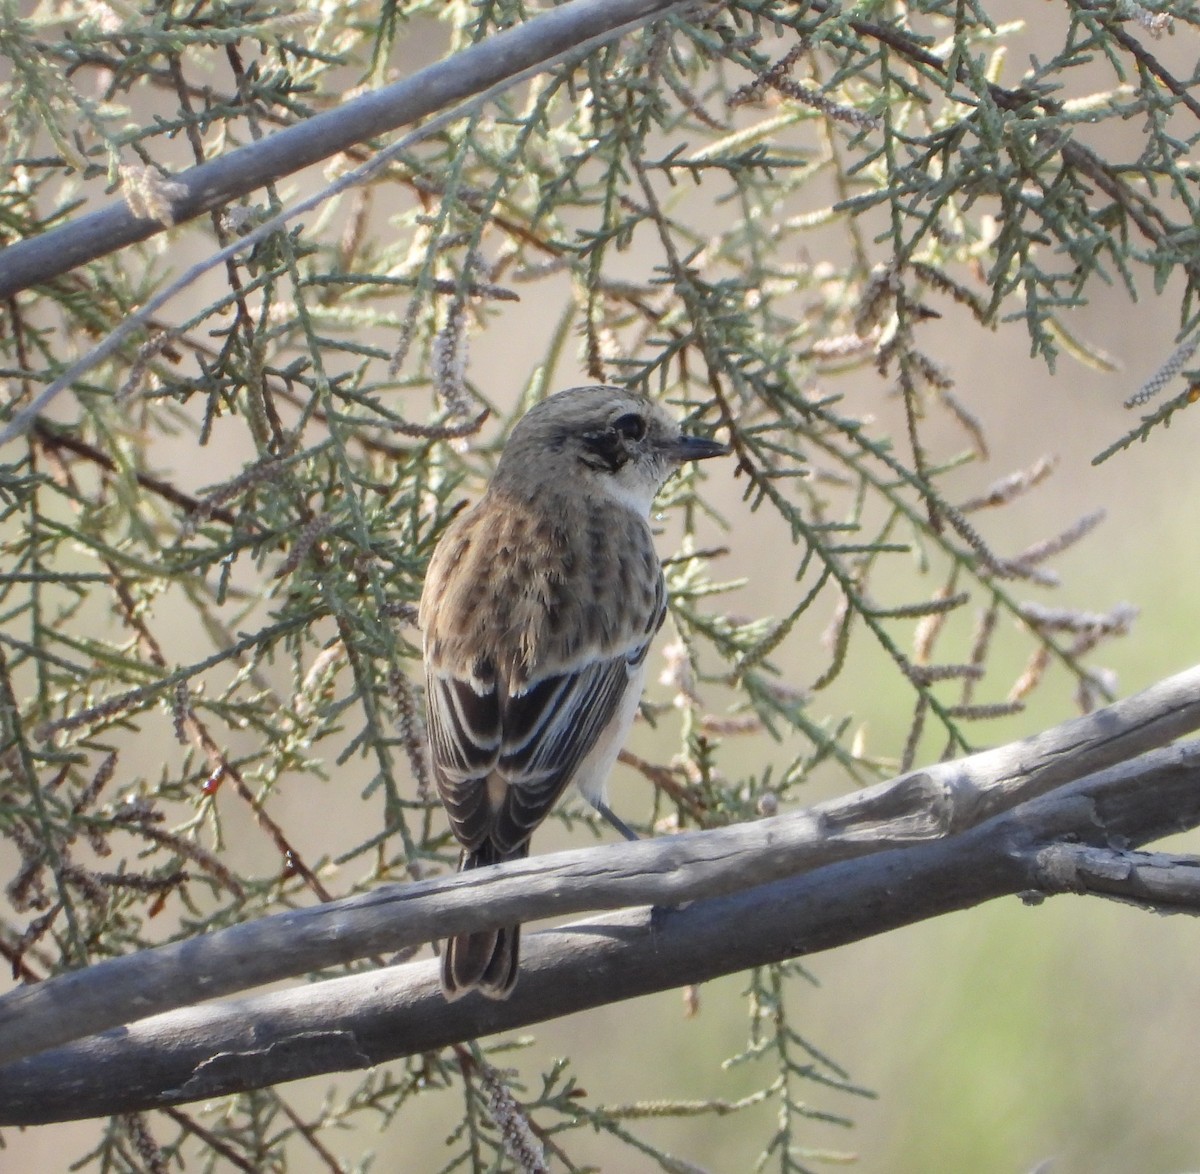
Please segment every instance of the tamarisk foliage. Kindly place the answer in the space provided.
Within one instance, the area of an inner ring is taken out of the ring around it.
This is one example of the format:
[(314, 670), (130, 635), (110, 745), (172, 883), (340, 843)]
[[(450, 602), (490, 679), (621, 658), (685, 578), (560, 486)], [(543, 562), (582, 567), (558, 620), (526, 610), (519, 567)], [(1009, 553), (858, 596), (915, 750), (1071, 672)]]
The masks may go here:
[[(1060, 358), (1106, 362), (1068, 321), (1100, 281), (1179, 295), (1180, 346), (1129, 407), (1184, 382), (1112, 452), (1189, 406), (1200, 265), (1195, 247), (1197, 96), (1156, 52), (1170, 32), (1195, 32), (1197, 7), (1067, 0), (1041, 6), (1039, 56), (1022, 70), (1005, 57), (1019, 26), (996, 23), (982, 4), (620, 0), (339, 0), (294, 14), (265, 3), (127, 6), (69, 1), (0, 20), (5, 73), (0, 176), (0, 343), (9, 427), (0, 455), (0, 825), (8, 874), (0, 946), (17, 986), (278, 913), (448, 871), (456, 854), (426, 771), (415, 607), (430, 551), (452, 515), (480, 490), (507, 427), (538, 396), (582, 380), (632, 384), (717, 427), (736, 452), (738, 497), (717, 503), (710, 471), (689, 470), (659, 500), (678, 549), (667, 561), (671, 619), (647, 705), (661, 749), (634, 744), (625, 761), (648, 783), (643, 811), (626, 813), (647, 832), (719, 827), (797, 808), (817, 771), (852, 788), (987, 745), (989, 721), (1066, 690), (1086, 713), (1115, 695), (1097, 651), (1132, 628), (1135, 608), (1098, 599), (1095, 612), (1053, 606), (1054, 562), (1102, 520), (1091, 512), (1023, 551), (995, 546), (995, 512), (1047, 485), (1054, 462), (1035, 450), (1023, 469), (976, 475), (969, 499), (950, 492), (948, 475), (988, 456), (987, 405), (972, 401), (926, 339), (938, 315), (978, 330), (1023, 330), (1051, 372)], [(318, 1111), (298, 1108), (285, 1084), (212, 1104), (113, 1117), (99, 1134), (90, 1169), (166, 1169), (197, 1154), (236, 1169), (339, 1168), (348, 1125), (394, 1119), (420, 1131), (426, 1102), (461, 1098), (446, 1169), (575, 1169), (574, 1132), (599, 1130), (640, 1161), (691, 1169), (653, 1141), (653, 1119), (776, 1108), (760, 1147), (762, 1169), (809, 1170), (813, 1125), (852, 1116), (861, 1088), (794, 1023), (788, 996), (798, 963), (783, 960), (749, 971), (747, 1048), (729, 1062), (763, 1074), (751, 1096), (694, 1102), (664, 1087), (655, 1105), (606, 1105), (587, 1096), (569, 1063), (514, 1076), (507, 1037), (488, 1048), (464, 1041), (344, 1080)], [(827, 692), (863, 644), (882, 655), (894, 704), (910, 718), (898, 745), (870, 745)], [(770, 559), (730, 568), (724, 530), (752, 513), (777, 539)], [(863, 387), (900, 410), (896, 435), (847, 405), (844, 391)], [(786, 602), (776, 615), (746, 612), (744, 580), (773, 582)], [(1110, 153), (1106, 128), (1134, 119), (1145, 131), (1135, 156)], [(431, 70), (398, 107), (386, 106), (416, 64)], [(557, 818), (574, 828), (591, 817), (568, 803)]]

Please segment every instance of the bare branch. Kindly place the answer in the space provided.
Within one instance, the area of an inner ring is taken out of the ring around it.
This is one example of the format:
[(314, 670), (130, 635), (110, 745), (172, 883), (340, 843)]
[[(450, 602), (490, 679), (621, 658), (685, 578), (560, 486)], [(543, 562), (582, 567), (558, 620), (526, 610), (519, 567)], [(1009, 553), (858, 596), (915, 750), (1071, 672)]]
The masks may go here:
[[(1163, 893), (1172, 870), (1162, 870), (1161, 859), (1112, 849), (1114, 843), (1133, 845), (1200, 823), (1200, 742), (1150, 753), (1030, 801), (962, 834), (895, 848), (709, 900), (629, 910), (529, 936), (518, 986), (509, 1001), (496, 1002), (473, 996), (448, 1004), (441, 995), (435, 962), (426, 961), (238, 1000), (163, 1014), (0, 1068), (0, 1125), (33, 1124), (160, 1107), (339, 1070), (360, 1068), (739, 970), (813, 953), (1011, 893), (1114, 892), (1114, 876), (1155, 876), (1153, 891)], [(574, 887), (585, 880), (598, 891), (616, 885), (638, 886), (646, 879), (626, 874), (626, 863), (649, 849), (725, 844), (738, 829), (726, 829), (653, 844), (624, 845), (544, 858), (557, 879), (547, 883)], [(1072, 868), (1065, 872), (1058, 841), (1069, 836), (1103, 850), (1104, 866), (1075, 852)], [(488, 896), (511, 889), (513, 868), (493, 869)], [(452, 913), (445, 924), (450, 933), (483, 920)], [(1200, 861), (1172, 861), (1192, 886)], [(731, 860), (756, 872), (757, 858), (739, 854)], [(648, 880), (650, 888), (673, 887), (668, 875)], [(752, 828), (760, 830), (778, 822), (766, 819)]]
[[(179, 192), (171, 198), (172, 223), (178, 225), (270, 183), (363, 142), (480, 95), (492, 96), (528, 76), (634, 29), (680, 4), (682, 0), (578, 0), (544, 12), (526, 23), (491, 35), (451, 58), (428, 66), (416, 74), (171, 177)], [(125, 200), (115, 201), (106, 207), (0, 251), (0, 300), (165, 230), (169, 226), (159, 219), (134, 214)]]
[[(1047, 837), (1068, 831), (1086, 841), (1097, 829), (1138, 843), (1200, 821), (1200, 794), (1166, 804), (1147, 788), (1152, 779), (1173, 786), (1180, 769), (1193, 789), (1200, 749), (1193, 745), (1134, 757), (1200, 726), (1200, 669), (1191, 669), (1115, 705), (1009, 746), (920, 771), (804, 811), (713, 831), (554, 855), (403, 886), (385, 886), (363, 896), (270, 917), (193, 940), (113, 960), (18, 990), (0, 999), (0, 1054), (9, 1062), (105, 1028), (259, 984), (489, 926), (576, 912), (644, 905), (667, 907), (743, 892), (848, 860), (880, 855), (898, 847), (945, 842), (1053, 790), (1058, 820)], [(1119, 798), (1131, 786), (1139, 801), (1107, 821), (1060, 790), (1081, 778), (1085, 788), (1106, 787)], [(663, 961), (662, 986), (698, 981)], [(729, 971), (759, 963), (737, 954), (723, 963)], [(1045, 883), (1053, 892), (1074, 884), (1055, 881), (1052, 869)], [(1020, 888), (1040, 885), (1024, 876)], [(877, 875), (864, 861), (864, 876)]]
[(1101, 895), (1162, 913), (1177, 912), (1200, 914), (1200, 861), (1197, 857), (1158, 853), (1135, 853), (1085, 844), (1068, 842), (1053, 844), (1039, 854), (1040, 888), (1048, 893), (1069, 892)]

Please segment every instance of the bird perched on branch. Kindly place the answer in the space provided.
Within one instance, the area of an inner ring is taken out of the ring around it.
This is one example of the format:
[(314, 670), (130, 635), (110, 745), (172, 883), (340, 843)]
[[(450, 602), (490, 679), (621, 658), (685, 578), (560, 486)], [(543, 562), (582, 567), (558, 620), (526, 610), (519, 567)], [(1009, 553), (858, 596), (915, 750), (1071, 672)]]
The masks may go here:
[[(430, 563), (420, 606), (431, 755), (436, 784), (461, 847), (460, 871), (526, 857), (531, 835), (571, 781), (618, 830), (631, 835), (604, 804), (604, 786), (638, 707), (649, 645), (665, 616), (665, 586), (648, 519), (653, 496), (682, 463), (726, 454), (730, 450), (715, 441), (683, 434), (678, 423), (655, 402), (630, 390), (590, 385), (560, 392), (533, 407), (515, 426), (483, 499), (446, 528)], [(495, 1000), (509, 996), (518, 974), (519, 925), (453, 937), (443, 951), (442, 985), (449, 999), (475, 988)]]

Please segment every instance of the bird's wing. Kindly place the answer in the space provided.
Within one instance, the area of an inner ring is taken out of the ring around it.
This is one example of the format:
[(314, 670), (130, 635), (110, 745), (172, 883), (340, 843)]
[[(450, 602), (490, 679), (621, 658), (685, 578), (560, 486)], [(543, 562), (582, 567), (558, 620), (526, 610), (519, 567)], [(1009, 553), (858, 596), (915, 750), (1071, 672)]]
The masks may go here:
[(456, 836), (468, 849), (475, 850), (486, 838), (491, 818), (487, 796), (486, 781), (498, 759), (501, 740), (498, 698), (494, 682), (465, 679), (430, 668), (426, 676), (427, 719), (432, 767), (436, 784)]
[(649, 651), (648, 637), (627, 652), (609, 658), (584, 661), (573, 669), (546, 675), (511, 693), (496, 681), (466, 680), (435, 670), (427, 677), (427, 698), (433, 766), (438, 789), (459, 840), (472, 851), (488, 838), (502, 857), (520, 847), (548, 814), (581, 762), (618, 711), (631, 679)]

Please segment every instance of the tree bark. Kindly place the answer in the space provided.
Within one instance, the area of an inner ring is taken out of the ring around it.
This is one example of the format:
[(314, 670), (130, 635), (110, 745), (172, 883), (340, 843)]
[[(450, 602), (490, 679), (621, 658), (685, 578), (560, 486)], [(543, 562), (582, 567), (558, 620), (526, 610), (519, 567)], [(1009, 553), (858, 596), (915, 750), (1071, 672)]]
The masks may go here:
[[(1200, 741), (1138, 753), (1200, 724), (1200, 670), (1190, 670), (1116, 705), (1019, 743), (920, 771), (809, 810), (730, 828), (561, 854), (377, 892), (105, 963), (12, 993), (0, 1001), (0, 1036), (6, 1057), (28, 1056), (0, 1068), (0, 1125), (31, 1124), (158, 1107), (348, 1068), (358, 1068), (608, 1003), (826, 949), (1006, 894), (1098, 893), (1158, 909), (1198, 911), (1200, 861), (1130, 851), (1166, 834), (1200, 825)], [(83, 1032), (249, 985), (457, 932), (566, 912), (633, 905), (638, 908), (527, 936), (519, 986), (505, 1003), (472, 996), (451, 1004), (442, 999), (433, 961), (392, 967), (219, 1004), (170, 1011), (80, 1040)], [(77, 1042), (31, 1055), (66, 1038)]]
[(7, 1063), (86, 1035), (153, 1014), (351, 961), (399, 951), (454, 934), (549, 917), (641, 905), (673, 905), (747, 889), (838, 861), (964, 831), (993, 814), (1200, 728), (1200, 667), (1175, 675), (1134, 696), (1021, 741), (955, 761), (935, 765), (811, 808), (729, 828), (558, 854), (408, 885), (384, 885), (364, 895), (268, 917), (216, 933), (100, 963), (0, 996), (0, 1063)]
[[(171, 198), (172, 224), (182, 223), (349, 148), (470, 99), (506, 88), (529, 74), (552, 66), (570, 54), (594, 48), (679, 6), (681, 0), (576, 0), (515, 27), (491, 35), (451, 58), (429, 66), (415, 74), (176, 175), (170, 179), (180, 190)], [(135, 214), (124, 201), (119, 201), (0, 251), (0, 300), (163, 231), (171, 225)]]

